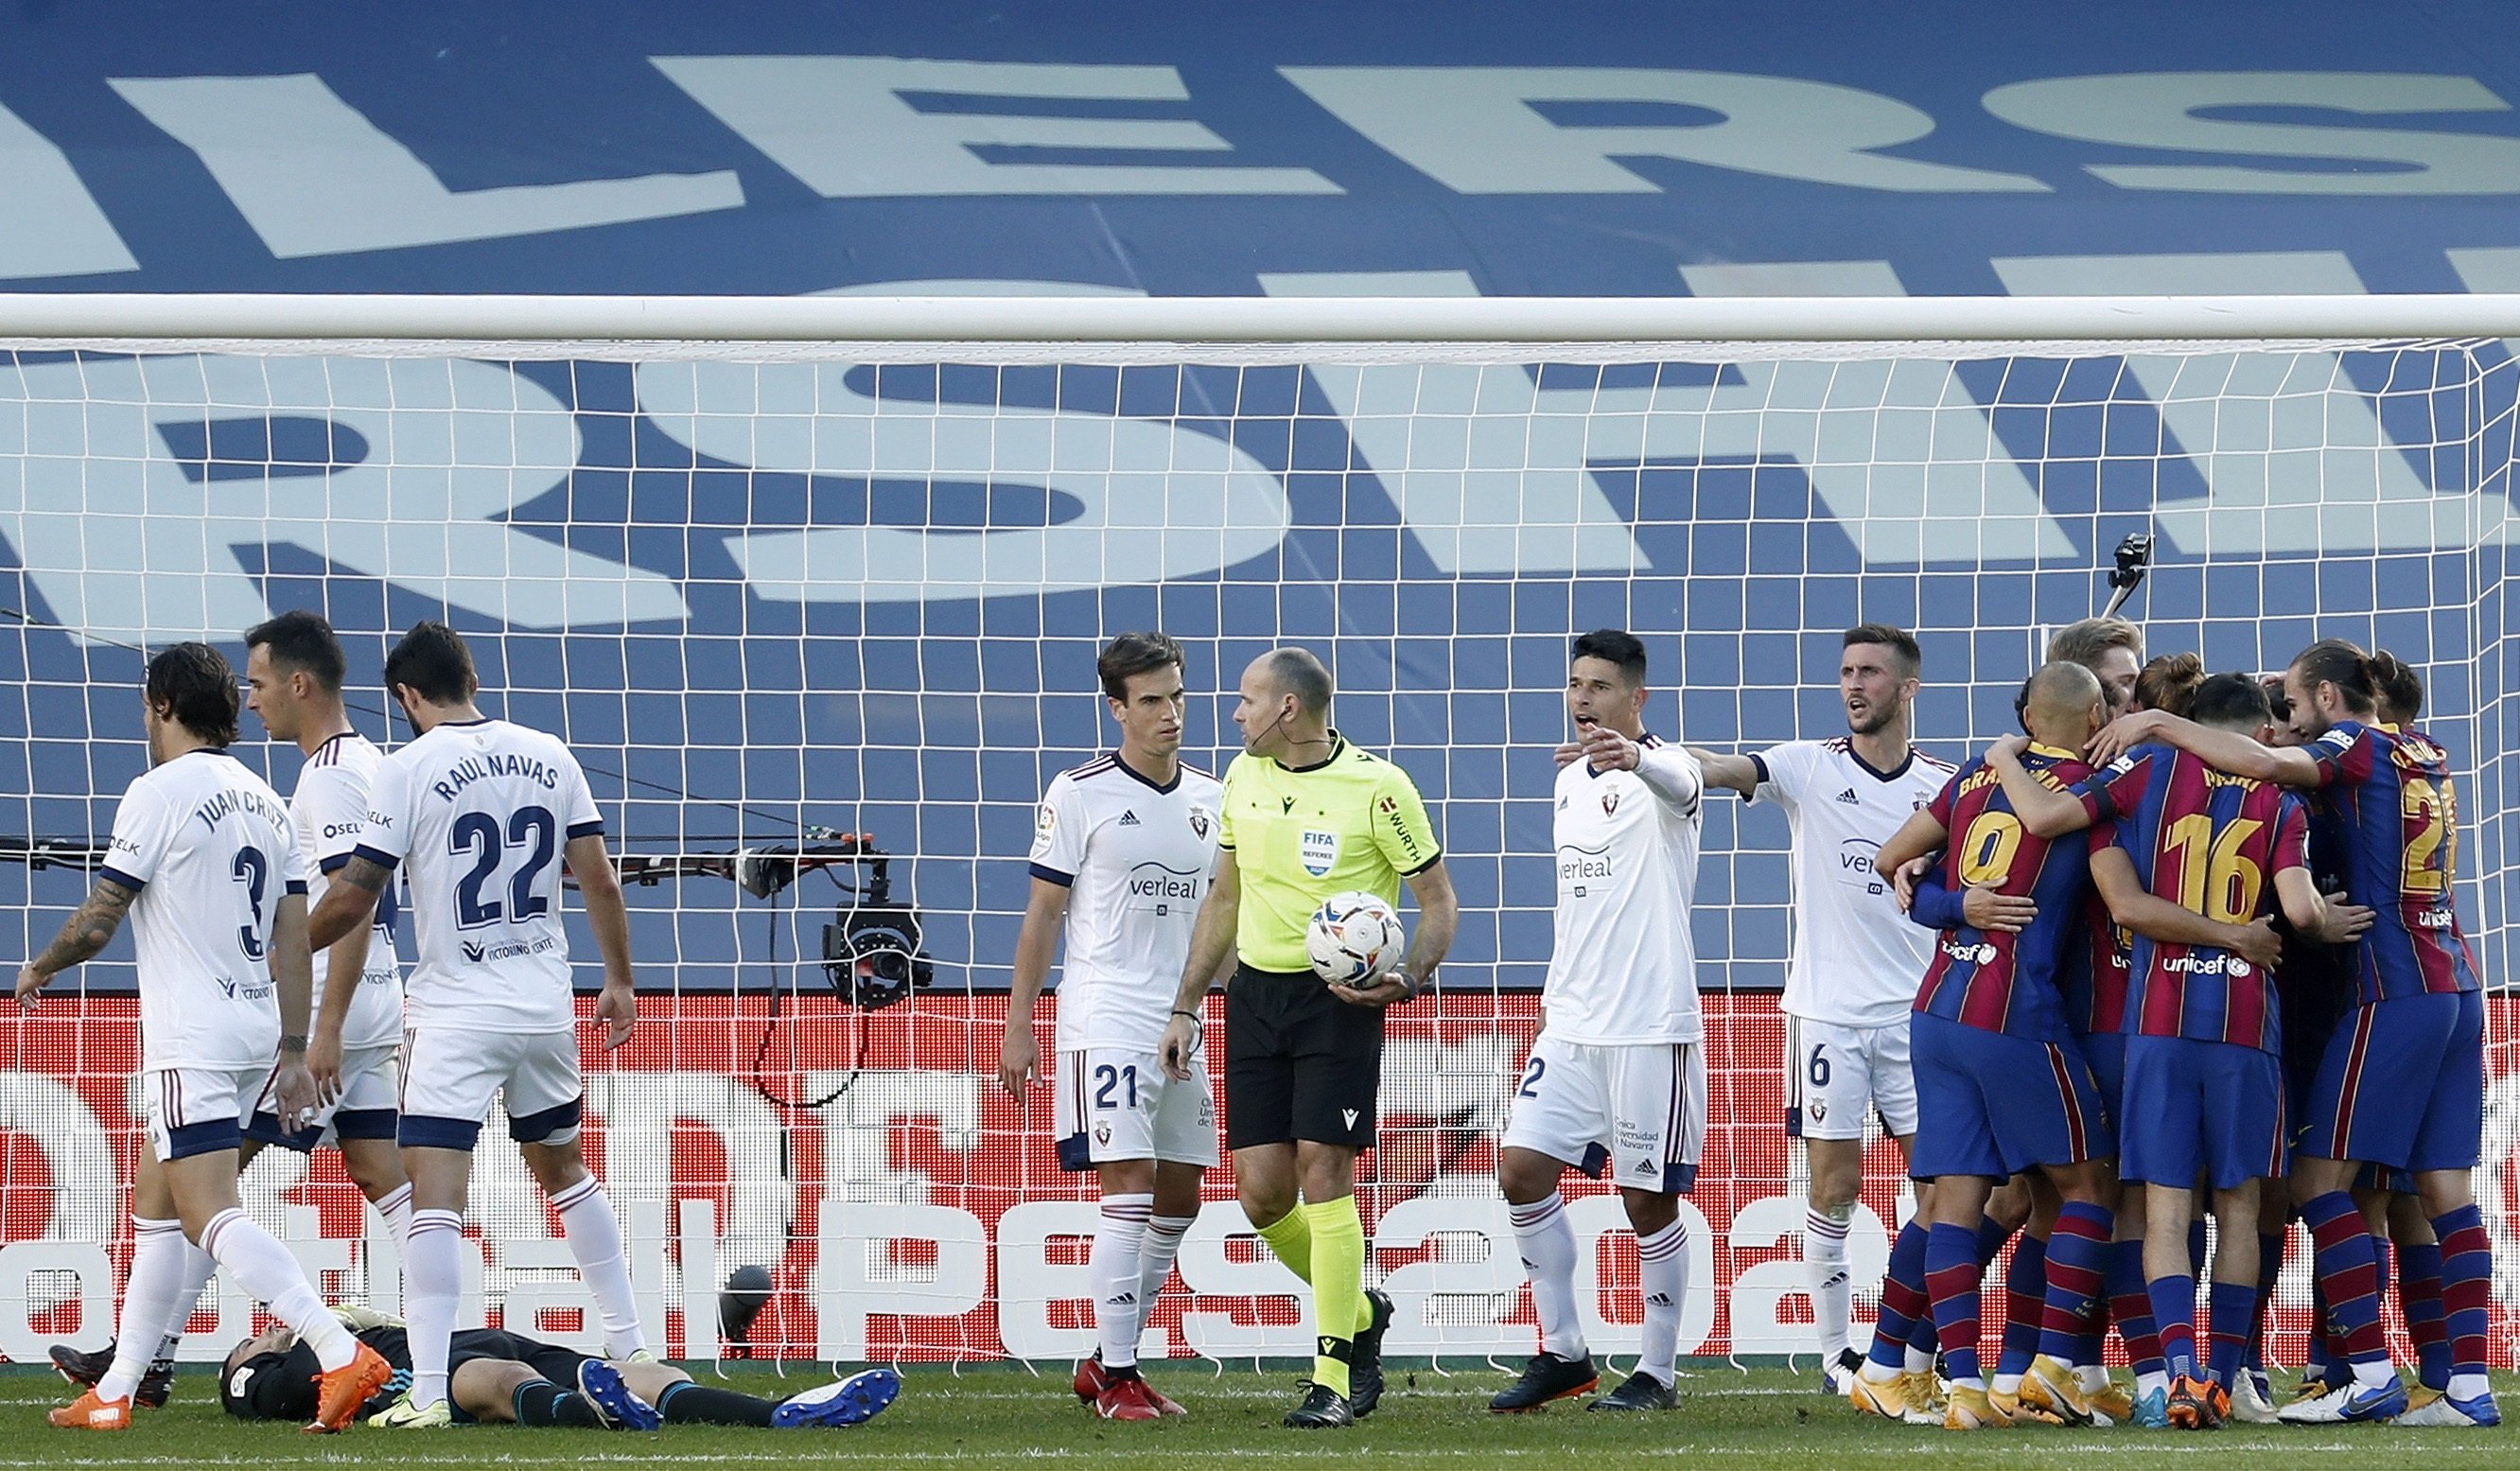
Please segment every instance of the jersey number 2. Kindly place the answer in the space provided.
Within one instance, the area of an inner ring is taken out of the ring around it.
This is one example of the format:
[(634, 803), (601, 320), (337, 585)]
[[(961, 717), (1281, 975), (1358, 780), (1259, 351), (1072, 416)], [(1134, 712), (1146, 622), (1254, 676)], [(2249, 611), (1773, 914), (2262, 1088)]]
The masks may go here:
[[(552, 812), (540, 807), (523, 807), (512, 814), (503, 837), (496, 818), (484, 812), (469, 812), (456, 817), (449, 833), (450, 852), (455, 855), (473, 854), (473, 866), (457, 884), (455, 897), (459, 928), (470, 929), (503, 921), (521, 922), (550, 912), (550, 898), (537, 891), (542, 874), (557, 854), (558, 824)], [(494, 877), (511, 850), (524, 855), (508, 881), (506, 903), (482, 898), (482, 890)]]

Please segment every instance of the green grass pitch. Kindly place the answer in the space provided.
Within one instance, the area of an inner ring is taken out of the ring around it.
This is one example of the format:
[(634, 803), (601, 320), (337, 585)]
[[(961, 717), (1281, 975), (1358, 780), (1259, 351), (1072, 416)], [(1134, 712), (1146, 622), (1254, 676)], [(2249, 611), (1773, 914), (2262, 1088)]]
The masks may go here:
[[(237, 1423), (217, 1411), (209, 1365), (194, 1365), (178, 1378), (174, 1404), (118, 1435), (52, 1431), (41, 1412), (68, 1397), (58, 1378), (29, 1369), (0, 1375), (0, 1471), (59, 1467), (252, 1467), (304, 1465), (603, 1467), (885, 1466), (935, 1468), (1054, 1464), (1131, 1471), (1311, 1462), (1391, 1468), (1528, 1468), (1532, 1471), (1596, 1471), (1702, 1461), (1723, 1471), (1855, 1471), (1879, 1461), (1963, 1466), (2182, 1467), (2195, 1471), (2396, 1471), (2400, 1468), (2520, 1466), (2520, 1431), (2249, 1428), (2179, 1435), (2131, 1431), (1992, 1431), (1960, 1435), (1867, 1420), (1813, 1390), (1810, 1375), (1692, 1365), (1679, 1411), (1633, 1418), (1587, 1414), (1567, 1405), (1521, 1417), (1489, 1416), (1482, 1405), (1508, 1376), (1473, 1364), (1398, 1372), (1377, 1415), (1350, 1432), (1299, 1433), (1276, 1423), (1297, 1398), (1295, 1374), (1179, 1365), (1158, 1367), (1150, 1377), (1192, 1411), (1187, 1419), (1129, 1425), (1100, 1423), (1066, 1392), (1063, 1373), (1037, 1378), (1018, 1368), (909, 1370), (901, 1400), (878, 1420), (853, 1430), (783, 1432), (677, 1426), (652, 1435), (480, 1426), (425, 1434), (361, 1428), (338, 1438), (305, 1437), (289, 1425)], [(811, 1369), (785, 1379), (752, 1365), (730, 1369), (729, 1387), (774, 1397), (817, 1381)], [(2520, 1403), (2520, 1376), (2496, 1376), (2504, 1404)]]

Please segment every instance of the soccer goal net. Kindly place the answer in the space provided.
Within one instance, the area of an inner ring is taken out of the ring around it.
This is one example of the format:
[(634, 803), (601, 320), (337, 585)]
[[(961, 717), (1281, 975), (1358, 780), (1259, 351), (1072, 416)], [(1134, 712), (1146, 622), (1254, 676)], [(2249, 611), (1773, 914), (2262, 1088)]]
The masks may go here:
[[(1387, 1352), (1450, 1362), (1528, 1354), (1532, 1313), (1493, 1177), (1496, 1139), (1537, 1017), (1554, 894), (1549, 802), (1570, 634), (1608, 625), (1645, 639), (1651, 730), (1728, 751), (1843, 734), (1837, 636), (1861, 620), (1913, 628), (1925, 651), (1917, 741), (1952, 760), (2012, 728), (2012, 696), (2050, 630), (2099, 610), (2127, 537), (2152, 537), (2151, 574), (2127, 603), (2152, 653), (2196, 649), (2210, 669), (2274, 670), (2319, 636), (2391, 649), (2427, 680), (2423, 724), (2459, 768), (2458, 910), (2494, 987), (2484, 1198), (2502, 1257), (2517, 1262), (2508, 1158), (2520, 1129), (2509, 998), (2516, 716), (2508, 550), (2519, 379), (2509, 299), (2350, 302), (474, 301), (24, 299), (0, 306), (0, 914), (24, 957), (81, 898), (117, 795), (146, 763), (138, 690), (145, 649), (202, 637), (242, 661), (240, 631), (281, 609), (319, 608), (345, 638), (353, 722), (386, 743), (382, 652), (416, 619), (446, 617), (472, 642), (490, 712), (560, 733), (586, 763), (628, 875), (643, 1019), (627, 1048), (586, 1050), (589, 1149), (624, 1219), (643, 1315), (674, 1357), (1059, 1360), (1091, 1351), (1091, 1181), (1055, 1167), (1050, 1088), (1011, 1097), (995, 1080), (1035, 805), (1051, 777), (1113, 743), (1093, 662), (1109, 635), (1160, 627), (1191, 650), (1188, 759), (1217, 772), (1237, 750), (1233, 682), (1259, 650), (1300, 643), (1332, 665), (1339, 731), (1405, 767), (1428, 799), (1465, 913), (1440, 994), (1390, 1013), (1380, 1144), (1364, 1166), (1372, 1272), (1401, 1306)], [(1771, 808), (1710, 801), (1694, 919), (1712, 1059), (1712, 1126), (1694, 1197), (1685, 1355), (1810, 1353), (1800, 1165), (1781, 1129), (1787, 829)], [(138, 1027), (127, 939), (0, 1034), (0, 1356), (106, 1339), (126, 1244)], [(1148, 1353), (1242, 1361), (1310, 1352), (1297, 1284), (1250, 1235), (1222, 1169), (1148, 1326)], [(555, 1224), (509, 1147), (479, 1152), (465, 1315), (573, 1341), (597, 1329)], [(396, 1303), (394, 1250), (332, 1156), (270, 1152), (248, 1172), (247, 1199), (342, 1297)], [(1570, 1180), (1595, 1348), (1632, 1348), (1640, 1317), (1635, 1252), (1613, 1193)], [(1864, 1307), (1903, 1206), (1893, 1149), (1876, 1138), (1851, 1257)], [(248, 1330), (254, 1309), (224, 1279), (192, 1321), (187, 1354), (214, 1358)], [(302, 759), (247, 717), (240, 752), (288, 792)], [(2310, 1294), (2296, 1268), (2277, 1298), (2277, 1358), (2298, 1362)], [(2498, 1277), (2498, 1329), (2520, 1297)]]

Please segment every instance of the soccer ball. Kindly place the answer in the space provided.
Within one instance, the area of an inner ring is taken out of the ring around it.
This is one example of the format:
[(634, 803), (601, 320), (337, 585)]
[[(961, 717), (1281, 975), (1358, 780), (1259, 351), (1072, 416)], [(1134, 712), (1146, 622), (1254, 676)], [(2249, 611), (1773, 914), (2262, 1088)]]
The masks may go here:
[(1359, 891), (1337, 894), (1325, 901), (1314, 914), (1307, 927), (1307, 953), (1314, 970), (1328, 983), (1354, 985), (1371, 980), (1389, 970), (1403, 953), (1405, 934), (1398, 914), (1387, 901), (1374, 894)]

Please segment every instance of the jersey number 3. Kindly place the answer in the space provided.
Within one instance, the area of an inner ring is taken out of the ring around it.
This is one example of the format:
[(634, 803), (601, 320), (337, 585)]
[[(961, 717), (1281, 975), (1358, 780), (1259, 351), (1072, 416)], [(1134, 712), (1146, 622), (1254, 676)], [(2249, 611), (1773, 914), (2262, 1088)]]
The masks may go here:
[[(473, 855), (473, 865), (457, 884), (455, 894), (458, 927), (468, 930), (501, 922), (522, 922), (550, 912), (551, 898), (537, 891), (544, 872), (558, 853), (558, 825), (552, 812), (540, 807), (522, 807), (512, 813), (503, 837), (497, 819), (486, 812), (467, 812), (456, 817), (449, 831), (449, 852), (455, 856)], [(506, 903), (482, 896), (511, 854), (522, 854), (506, 882)]]

